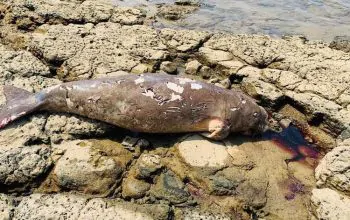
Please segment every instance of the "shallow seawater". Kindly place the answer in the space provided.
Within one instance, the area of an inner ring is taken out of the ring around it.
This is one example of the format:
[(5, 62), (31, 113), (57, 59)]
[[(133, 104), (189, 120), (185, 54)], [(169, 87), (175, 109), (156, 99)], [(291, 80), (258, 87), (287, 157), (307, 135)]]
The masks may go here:
[[(167, 27), (177, 28), (196, 29), (214, 31), (221, 31), (235, 33), (247, 33), (252, 34), (259, 33), (277, 36), (296, 34), (306, 36), (308, 39), (330, 41), (336, 36), (350, 34), (350, 0), (285, 0), (281, 1), (269, 0), (203, 0), (201, 8), (196, 12), (180, 22), (169, 22), (161, 24)], [(114, 0), (115, 4), (128, 6), (143, 5), (147, 7), (160, 3), (172, 3), (175, 1), (167, 0), (128, 0), (126, 1)]]
[[(286, 163), (295, 162), (305, 162), (312, 166), (316, 166), (318, 159), (320, 159), (321, 155), (319, 151), (315, 145), (311, 144), (307, 141), (305, 139), (301, 131), (295, 126), (291, 125), (280, 132), (268, 131), (262, 134), (262, 139), (271, 141), (284, 150), (290, 153), (291, 157), (285, 161)], [(311, 160), (312, 164), (310, 164), (310, 161), (307, 161), (308, 159)]]

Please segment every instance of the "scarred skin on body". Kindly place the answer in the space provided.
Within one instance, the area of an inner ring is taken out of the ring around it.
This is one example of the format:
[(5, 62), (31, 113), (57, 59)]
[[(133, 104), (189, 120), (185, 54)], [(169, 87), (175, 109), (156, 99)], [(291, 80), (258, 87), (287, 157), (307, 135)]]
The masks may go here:
[[(264, 132), (267, 128), (267, 114), (265, 110), (256, 104), (254, 100), (241, 92), (224, 89), (210, 84), (176, 76), (157, 74), (144, 74), (138, 75), (131, 74), (118, 77), (77, 81), (62, 84), (45, 89), (34, 95), (17, 88), (6, 86), (4, 90), (8, 103), (0, 113), (0, 128), (17, 118), (34, 111), (67, 112), (76, 114), (99, 120), (138, 132), (159, 133), (200, 132), (209, 138), (219, 140), (226, 138), (232, 132)], [(20, 101), (17, 97), (21, 97)]]

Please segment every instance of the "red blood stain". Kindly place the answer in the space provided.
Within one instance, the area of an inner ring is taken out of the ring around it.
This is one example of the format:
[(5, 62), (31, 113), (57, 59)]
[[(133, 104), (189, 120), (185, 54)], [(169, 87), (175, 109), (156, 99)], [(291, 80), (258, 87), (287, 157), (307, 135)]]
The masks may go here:
[[(305, 140), (303, 135), (301, 131), (296, 127), (292, 125), (282, 130), (282, 132), (266, 131), (262, 136), (264, 140), (270, 140), (278, 146), (284, 150), (290, 153), (292, 157), (286, 160), (287, 163), (292, 162), (298, 161), (302, 162), (309, 158), (315, 159), (319, 159), (320, 153), (317, 149), (316, 146), (309, 143)], [(313, 166), (316, 164), (310, 164)]]

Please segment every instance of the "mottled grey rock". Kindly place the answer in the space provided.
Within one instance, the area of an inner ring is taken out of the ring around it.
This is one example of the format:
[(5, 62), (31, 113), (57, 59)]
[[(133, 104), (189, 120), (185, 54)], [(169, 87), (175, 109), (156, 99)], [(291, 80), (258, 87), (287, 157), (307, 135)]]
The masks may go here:
[(167, 172), (161, 174), (158, 179), (156, 185), (152, 186), (150, 193), (152, 195), (156, 197), (157, 198), (166, 200), (173, 204), (177, 204), (186, 202), (189, 199), (190, 195), (184, 188), (185, 186), (183, 182), (172, 172), (171, 171), (167, 171)]
[(189, 14), (194, 12), (195, 11), (199, 8), (198, 5), (186, 4), (173, 4), (175, 5), (164, 4), (159, 7), (157, 15), (161, 18), (174, 21), (184, 18)]
[(6, 185), (10, 186), (14, 184), (24, 184), (29, 183), (47, 172), (52, 163), (50, 158), (51, 150), (48, 146), (42, 145), (33, 146), (35, 145), (31, 146), (15, 147), (11, 149), (0, 149), (0, 183)]
[(350, 194), (350, 145), (342, 145), (344, 146), (339, 146), (335, 148), (330, 152), (325, 155), (320, 162), (315, 171), (315, 176), (317, 181), (317, 185), (321, 187), (328, 187), (336, 189), (346, 194)]
[(335, 49), (343, 51), (348, 53), (349, 51), (350, 53), (350, 36), (336, 36), (330, 44), (329, 47)]
[(314, 189), (312, 192), (311, 203), (313, 207), (313, 212), (317, 219), (332, 220), (348, 220), (350, 215), (350, 199), (340, 194), (333, 190), (326, 188), (321, 189)]

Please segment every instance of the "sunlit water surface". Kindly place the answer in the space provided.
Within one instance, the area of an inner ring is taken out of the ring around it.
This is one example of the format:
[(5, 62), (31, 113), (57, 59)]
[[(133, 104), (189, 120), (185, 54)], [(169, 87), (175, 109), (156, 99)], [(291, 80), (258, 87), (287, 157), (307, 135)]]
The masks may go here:
[[(214, 31), (222, 31), (236, 33), (247, 33), (251, 34), (258, 33), (273, 35), (278, 36), (296, 34), (305, 36), (309, 39), (331, 41), (335, 36), (344, 35), (350, 35), (350, 0), (284, 0), (280, 1), (272, 0), (203, 0), (200, 10), (189, 16), (181, 22), (165, 23), (160, 24), (168, 27), (177, 28), (196, 29)], [(133, 6), (142, 5), (151, 8), (156, 4), (163, 3), (174, 3), (170, 0), (127, 0), (123, 1), (117, 0), (113, 1), (119, 5)]]

